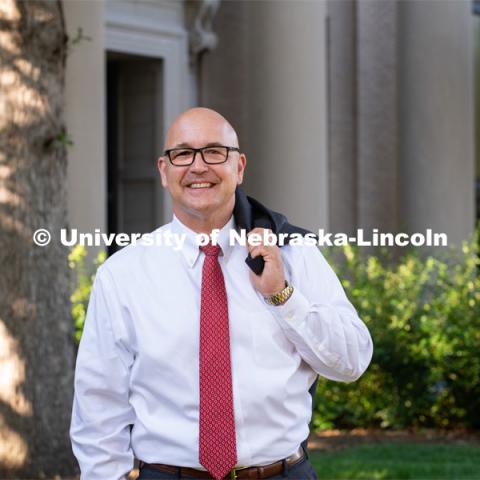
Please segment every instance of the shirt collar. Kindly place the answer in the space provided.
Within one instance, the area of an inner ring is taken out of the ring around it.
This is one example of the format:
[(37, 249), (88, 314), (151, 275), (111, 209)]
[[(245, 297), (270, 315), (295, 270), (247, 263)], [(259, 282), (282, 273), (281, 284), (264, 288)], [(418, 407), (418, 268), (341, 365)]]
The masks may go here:
[[(185, 241), (181, 250), (180, 250), (190, 268), (194, 266), (201, 252), (197, 240), (197, 233), (185, 225), (174, 215), (170, 227), (172, 233), (180, 235), (185, 234)], [(225, 225), (221, 228), (217, 238), (217, 242), (221, 249), (220, 255), (224, 257), (224, 261), (227, 262), (232, 250), (232, 246), (229, 241), (230, 237), (230, 231), (236, 228), (235, 220), (232, 213), (232, 215)]]

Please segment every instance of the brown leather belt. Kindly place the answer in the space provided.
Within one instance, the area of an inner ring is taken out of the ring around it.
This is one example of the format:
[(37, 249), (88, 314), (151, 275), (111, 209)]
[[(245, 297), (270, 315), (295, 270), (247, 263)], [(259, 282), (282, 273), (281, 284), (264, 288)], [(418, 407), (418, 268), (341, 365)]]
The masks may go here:
[[(306, 457), (301, 446), (296, 452), (283, 460), (270, 464), (262, 466), (257, 466), (237, 468), (232, 469), (224, 478), (224, 480), (243, 479), (257, 480), (258, 479), (265, 479), (282, 473), (284, 461), (290, 467), (298, 463)], [(194, 478), (209, 479), (213, 479), (207, 471), (186, 467), (179, 467), (170, 465), (154, 463), (150, 464), (140, 461), (140, 470), (144, 467), (148, 467), (162, 471), (180, 474), (180, 477), (186, 476), (190, 476)]]

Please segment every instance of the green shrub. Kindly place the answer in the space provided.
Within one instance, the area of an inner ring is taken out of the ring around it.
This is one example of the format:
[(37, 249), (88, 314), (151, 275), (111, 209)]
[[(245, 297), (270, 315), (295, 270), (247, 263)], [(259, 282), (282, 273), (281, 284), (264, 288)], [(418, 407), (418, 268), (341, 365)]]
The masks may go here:
[(430, 256), (423, 259), (417, 251), (407, 251), (397, 263), (385, 255), (365, 257), (361, 255), (358, 248), (346, 247), (340, 252), (330, 252), (327, 256), (336, 259), (334, 267), (351, 301), (371, 332), (374, 344), (374, 353), (371, 365), (365, 374), (355, 383), (345, 384), (320, 379), (316, 395), (313, 422), (314, 428), (345, 428), (378, 426), (384, 428), (429, 427), (480, 426), (480, 293), (478, 232), (474, 241), (464, 243), (461, 251), (449, 249), (441, 259)]
[(68, 258), (69, 266), (73, 271), (73, 280), (71, 300), (72, 306), (71, 312), (75, 327), (74, 337), (77, 344), (80, 340), (85, 320), (87, 308), (91, 290), (95, 276), (96, 268), (106, 260), (106, 252), (100, 251), (94, 260), (92, 271), (86, 267), (85, 262), (87, 254), (86, 248), (77, 244), (70, 252)]

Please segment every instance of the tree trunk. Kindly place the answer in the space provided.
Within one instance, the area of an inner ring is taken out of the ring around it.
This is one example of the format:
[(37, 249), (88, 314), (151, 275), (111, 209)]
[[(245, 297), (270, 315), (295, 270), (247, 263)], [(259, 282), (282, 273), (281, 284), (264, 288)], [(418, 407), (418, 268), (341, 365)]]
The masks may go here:
[[(59, 230), (67, 226), (66, 168), (67, 164), (64, 113), (64, 83), (67, 42), (61, 1), (35, 1), (1, 0), (0, 7), (0, 477), (5, 478), (44, 478), (59, 474), (71, 474), (75, 469), (68, 434), (71, 408), (74, 355), (70, 309), (67, 249), (59, 244)], [(32, 235), (40, 227), (52, 232), (52, 242), (43, 248), (33, 244)]]

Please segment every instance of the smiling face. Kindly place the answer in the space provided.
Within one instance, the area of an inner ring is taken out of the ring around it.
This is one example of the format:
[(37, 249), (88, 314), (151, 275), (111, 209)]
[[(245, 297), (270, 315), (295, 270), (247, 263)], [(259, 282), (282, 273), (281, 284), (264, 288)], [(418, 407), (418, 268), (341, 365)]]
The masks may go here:
[[(158, 163), (162, 184), (169, 192), (172, 198), (174, 212), (181, 222), (193, 230), (199, 232), (209, 232), (214, 228), (221, 228), (229, 219), (233, 211), (235, 189), (237, 185), (242, 183), (246, 159), (244, 155), (237, 152), (230, 151), (226, 162), (221, 164), (206, 164), (199, 153), (195, 156), (195, 161), (189, 166), (178, 166), (172, 165), (166, 156), (159, 157)], [(195, 108), (183, 113), (174, 121), (167, 134), (165, 149), (183, 147), (200, 148), (211, 144), (238, 147), (238, 140), (235, 132), (229, 123), (218, 113), (205, 108)]]

